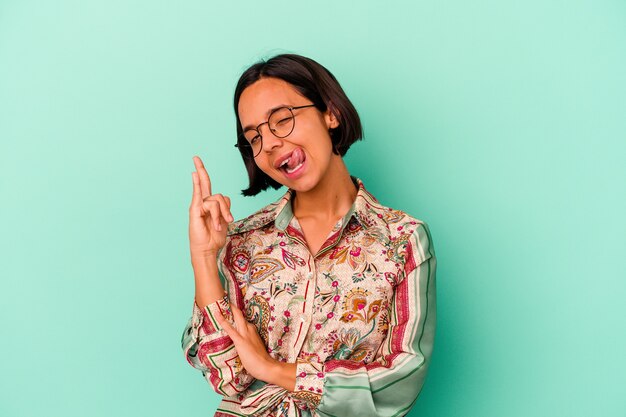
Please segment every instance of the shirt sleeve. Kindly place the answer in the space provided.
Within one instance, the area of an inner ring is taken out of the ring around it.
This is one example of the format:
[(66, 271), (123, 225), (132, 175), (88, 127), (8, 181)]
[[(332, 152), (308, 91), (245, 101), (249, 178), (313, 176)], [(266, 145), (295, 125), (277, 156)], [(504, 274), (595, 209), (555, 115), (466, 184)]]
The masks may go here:
[(235, 295), (239, 288), (227, 279), (223, 273), (221, 257), (222, 251), (218, 254), (218, 263), (219, 275), (226, 292), (224, 297), (200, 309), (194, 299), (192, 314), (183, 332), (181, 339), (182, 349), (186, 358), (190, 365), (201, 371), (205, 378), (217, 393), (226, 396), (232, 396), (244, 390), (255, 380), (243, 367), (232, 340), (216, 320), (216, 315), (221, 314), (233, 324), (230, 302), (236, 302)]
[(409, 411), (423, 386), (433, 349), (436, 317), (435, 286), (436, 259), (427, 224), (421, 223), (410, 238), (407, 253), (404, 278), (397, 284), (392, 301), (388, 333), (375, 359), (369, 363), (347, 360), (332, 359), (322, 363), (297, 360), (296, 390), (292, 395), (300, 407), (312, 408), (321, 416), (338, 416), (353, 415), (356, 409), (359, 416), (392, 416), (403, 415)]

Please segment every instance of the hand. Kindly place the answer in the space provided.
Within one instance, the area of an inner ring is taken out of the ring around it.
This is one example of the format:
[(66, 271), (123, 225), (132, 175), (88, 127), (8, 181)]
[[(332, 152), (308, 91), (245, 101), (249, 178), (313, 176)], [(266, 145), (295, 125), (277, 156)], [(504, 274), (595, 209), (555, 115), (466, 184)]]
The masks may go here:
[(254, 325), (246, 320), (241, 310), (231, 303), (231, 309), (235, 325), (235, 327), (221, 315), (219, 313), (216, 318), (218, 322), (230, 337), (234, 344), (242, 364), (246, 371), (255, 378), (267, 382), (271, 374), (270, 369), (279, 362), (269, 356), (267, 349), (263, 341), (259, 335)]
[(200, 158), (196, 156), (193, 158), (196, 171), (192, 173), (193, 187), (193, 194), (189, 212), (189, 237), (191, 254), (192, 258), (216, 254), (225, 244), (228, 223), (234, 220), (230, 210), (230, 198), (219, 194), (212, 194), (210, 178)]

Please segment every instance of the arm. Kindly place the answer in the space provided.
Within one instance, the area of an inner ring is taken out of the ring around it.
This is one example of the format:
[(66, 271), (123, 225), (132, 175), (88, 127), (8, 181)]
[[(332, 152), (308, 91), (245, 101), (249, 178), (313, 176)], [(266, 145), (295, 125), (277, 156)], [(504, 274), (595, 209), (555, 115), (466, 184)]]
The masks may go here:
[[(181, 340), (182, 349), (188, 362), (195, 368), (201, 371), (203, 375), (219, 395), (231, 396), (244, 390), (255, 380), (243, 367), (232, 340), (217, 321), (222, 316), (232, 322), (232, 314), (230, 308), (230, 303), (236, 303), (235, 299), (238, 287), (226, 279), (222, 271), (223, 263), (221, 259), (225, 251), (221, 250), (217, 256), (214, 270), (219, 276), (220, 283), (219, 288), (223, 288), (229, 293), (201, 308), (204, 303), (199, 302), (198, 285), (196, 287), (196, 299), (194, 300), (192, 316), (184, 330)], [(194, 266), (197, 277), (198, 272)]]
[(296, 390), (292, 395), (295, 400), (304, 402), (308, 408), (313, 409), (321, 416), (338, 416), (353, 415), (356, 409), (359, 416), (391, 416), (404, 415), (414, 403), (424, 383), (433, 347), (436, 315), (435, 292), (435, 281), (436, 259), (427, 225), (423, 224), (412, 234), (408, 245), (404, 279), (396, 286), (391, 306), (390, 327), (376, 359), (367, 364), (354, 361), (332, 359), (324, 363), (297, 361)]
[[(182, 334), (181, 345), (188, 362), (194, 367), (202, 371), (203, 375), (219, 394), (231, 396), (243, 390), (254, 380), (244, 369), (232, 341), (215, 319), (222, 314), (231, 320), (228, 296), (224, 295), (229, 283), (225, 278), (223, 267), (224, 254), (228, 252), (227, 237), (228, 223), (234, 219), (230, 211), (230, 200), (227, 196), (212, 193), (210, 178), (200, 158), (193, 157), (196, 172), (192, 172), (193, 188), (192, 199), (189, 210), (189, 241), (196, 288), (192, 316)], [(235, 281), (230, 294), (230, 299), (241, 294)]]

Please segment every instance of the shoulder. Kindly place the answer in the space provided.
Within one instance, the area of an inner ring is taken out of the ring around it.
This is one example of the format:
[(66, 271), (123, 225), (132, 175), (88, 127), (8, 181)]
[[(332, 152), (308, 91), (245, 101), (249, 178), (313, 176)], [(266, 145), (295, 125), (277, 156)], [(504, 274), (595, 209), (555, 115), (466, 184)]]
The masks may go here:
[(244, 218), (231, 222), (228, 227), (227, 235), (230, 236), (236, 235), (262, 228), (268, 224), (273, 223), (280, 211), (289, 200), (289, 193), (287, 193), (274, 202), (266, 205), (248, 216)]
[(377, 234), (379, 238), (385, 241), (391, 256), (397, 258), (396, 261), (404, 260), (407, 254), (411, 253), (415, 261), (419, 264), (433, 255), (433, 250), (432, 246), (429, 226), (425, 221), (402, 210), (390, 207), (382, 204), (373, 197), (368, 202), (367, 209), (360, 212), (361, 221), (368, 224), (370, 233)]

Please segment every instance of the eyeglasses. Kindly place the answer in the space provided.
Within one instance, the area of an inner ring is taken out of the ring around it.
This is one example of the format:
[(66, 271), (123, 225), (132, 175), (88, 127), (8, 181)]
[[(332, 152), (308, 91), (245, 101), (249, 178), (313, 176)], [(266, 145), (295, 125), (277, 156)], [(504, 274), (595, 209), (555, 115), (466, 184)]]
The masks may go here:
[(252, 154), (253, 158), (259, 155), (262, 149), (263, 142), (263, 138), (260, 132), (260, 127), (266, 123), (273, 135), (279, 138), (284, 138), (291, 134), (295, 126), (295, 117), (293, 110), (316, 106), (313, 104), (300, 106), (280, 107), (273, 110), (269, 115), (267, 121), (260, 124), (255, 128), (250, 128), (243, 132), (241, 139), (235, 146), (241, 150), (245, 150), (244, 155)]

